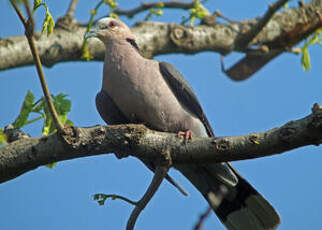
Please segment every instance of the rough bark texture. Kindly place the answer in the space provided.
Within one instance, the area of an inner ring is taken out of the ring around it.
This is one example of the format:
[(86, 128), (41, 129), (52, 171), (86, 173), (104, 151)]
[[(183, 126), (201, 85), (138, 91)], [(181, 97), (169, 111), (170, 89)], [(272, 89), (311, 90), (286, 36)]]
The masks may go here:
[(36, 168), (42, 165), (54, 162), (82, 157), (114, 152), (120, 157), (133, 156), (141, 158), (148, 158), (155, 161), (161, 160), (165, 157), (161, 154), (166, 151), (170, 153), (174, 168), (177, 164), (186, 163), (222, 162), (256, 158), (280, 153), (303, 146), (310, 145), (318, 145), (322, 143), (322, 108), (316, 104), (312, 110), (312, 114), (304, 118), (294, 121), (289, 122), (283, 126), (260, 133), (254, 133), (247, 135), (231, 137), (213, 138), (195, 138), (187, 143), (178, 140), (177, 136), (174, 134), (153, 131), (142, 125), (97, 126), (89, 128), (80, 128), (74, 127), (66, 129), (66, 133), (63, 137), (56, 134), (35, 138), (30, 138), (26, 137), (15, 141), (0, 149), (0, 182), (4, 182)]
[[(256, 25), (260, 19), (253, 19), (245, 21), (227, 24), (215, 24), (211, 26), (202, 25), (193, 27), (186, 27), (175, 24), (169, 24), (157, 22), (141, 22), (136, 24), (132, 29), (137, 39), (138, 44), (141, 49), (143, 55), (150, 58), (156, 55), (168, 53), (180, 53), (192, 54), (204, 51), (212, 51), (227, 54), (233, 51), (245, 52), (248, 49), (240, 42), (245, 34)], [(59, 62), (81, 60), (81, 48), (86, 27), (76, 24), (65, 25), (61, 19), (61, 23), (57, 22), (57, 27), (52, 35), (48, 37), (38, 37), (36, 44), (38, 48), (42, 62), (46, 66), (51, 66)], [(300, 8), (288, 9), (276, 14), (250, 44), (253, 45), (263, 45), (272, 42), (282, 36), (286, 33), (290, 33), (301, 25), (304, 27), (309, 24), (317, 18), (317, 12), (322, 12), (322, 0), (314, 0)], [(29, 65), (33, 64), (33, 60), (24, 36), (17, 36), (0, 39), (0, 70)], [(95, 60), (103, 60), (104, 54), (104, 46), (98, 41), (93, 40), (89, 42), (90, 52)]]

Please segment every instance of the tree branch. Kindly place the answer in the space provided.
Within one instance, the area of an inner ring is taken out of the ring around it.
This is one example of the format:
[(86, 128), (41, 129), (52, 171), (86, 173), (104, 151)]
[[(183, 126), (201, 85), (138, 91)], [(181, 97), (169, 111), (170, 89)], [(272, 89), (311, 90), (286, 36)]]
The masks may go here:
[(97, 200), (99, 204), (99, 205), (103, 205), (105, 203), (106, 199), (111, 198), (113, 200), (119, 199), (129, 204), (133, 205), (137, 205), (137, 202), (131, 200), (123, 196), (122, 196), (115, 194), (105, 194), (99, 193), (94, 195), (94, 200)]
[(262, 30), (267, 24), (276, 12), (285, 4), (290, 0), (280, 0), (275, 3), (271, 4), (270, 4), (268, 9), (264, 16), (258, 21), (256, 25), (251, 28), (253, 29), (251, 29), (240, 38), (242, 39), (237, 40), (238, 46), (244, 47), (247, 48), (249, 44)]
[(301, 41), (306, 38), (311, 34), (322, 27), (322, 14), (319, 12), (315, 12), (316, 17), (314, 18), (306, 24), (300, 24), (296, 26), (292, 31), (285, 32), (280, 36), (274, 40), (264, 45), (258, 47), (254, 49), (249, 49), (245, 56), (226, 71), (223, 64), (223, 60), (221, 57), (221, 62), (222, 70), (225, 74), (233, 80), (238, 81), (247, 79), (260, 69), (271, 60), (279, 55), (284, 52), (288, 52), (295, 45)]
[(146, 10), (153, 8), (159, 8), (161, 4), (162, 6), (162, 8), (177, 9), (182, 9), (186, 10), (192, 8), (194, 3), (193, 2), (173, 1), (160, 1), (156, 2), (142, 2), (141, 5), (135, 8), (130, 10), (126, 10), (120, 9), (118, 8), (114, 10), (114, 13), (118, 14), (120, 17), (120, 15), (124, 15), (130, 18), (134, 17), (137, 14)]
[[(233, 51), (246, 52), (245, 47), (236, 46), (236, 41), (258, 24), (259, 19), (253, 19), (242, 22), (226, 24), (216, 24), (212, 26), (204, 26), (186, 27), (175, 24), (169, 24), (157, 22), (145, 22), (137, 23), (132, 29), (142, 53), (146, 57), (150, 57), (161, 54), (172, 53), (180, 53), (193, 54), (205, 51), (212, 51), (227, 54)], [(38, 51), (43, 65), (49, 67), (59, 62), (73, 61), (77, 61), (81, 60), (81, 49), (83, 42), (83, 36), (86, 30), (85, 26), (78, 25), (71, 31), (61, 28), (56, 28), (52, 35), (47, 38), (43, 38), (38, 35), (37, 44)], [(274, 15), (268, 23), (252, 42), (253, 45), (261, 45), (266, 44), (275, 40), (286, 33), (292, 31), (300, 26), (305, 27), (310, 22), (316, 19), (316, 11), (322, 12), (322, 2), (318, 0), (314, 0), (300, 8), (288, 9)], [(34, 64), (31, 53), (26, 49), (27, 43), (23, 36), (5, 38), (0, 40), (0, 70)], [(104, 60), (104, 45), (97, 40), (93, 39), (89, 43), (90, 52), (95, 60)]]
[(212, 207), (209, 206), (204, 213), (201, 214), (197, 223), (194, 228), (194, 230), (200, 230), (202, 229), (202, 225), (206, 218), (208, 217), (212, 210)]
[(75, 9), (77, 4), (79, 0), (71, 0), (70, 3), (70, 4), (65, 16), (71, 19), (72, 18), (74, 17)]
[(24, 27), (27, 26), (27, 21), (24, 16), (23, 14), (18, 7), (16, 3), (11, 0), (10, 1), (11, 3), (18, 16), (22, 23), (23, 23)]
[(52, 135), (35, 138), (29, 138), (18, 140), (0, 149), (0, 183), (14, 178), (26, 172), (46, 164), (65, 160), (114, 152), (125, 156), (129, 155), (141, 158), (149, 159), (153, 161), (157, 161), (163, 157), (160, 153), (164, 150), (164, 146), (168, 147), (174, 167), (178, 164), (183, 163), (222, 162), (250, 159), (278, 154), (300, 147), (310, 145), (318, 145), (322, 143), (322, 107), (315, 104), (310, 115), (299, 120), (291, 121), (280, 127), (269, 130), (265, 132), (254, 133), (246, 135), (238, 136), (214, 138), (194, 138), (185, 144), (178, 140), (177, 135), (161, 132), (151, 130), (142, 125), (131, 125), (99, 126), (88, 128), (82, 128), (72, 127), (66, 130), (66, 135), (51, 134)]
[(158, 189), (167, 173), (169, 169), (169, 167), (162, 165), (164, 166), (157, 166), (152, 181), (144, 195), (137, 203), (129, 218), (127, 223), (126, 230), (133, 230), (137, 219), (140, 214), (146, 206)]

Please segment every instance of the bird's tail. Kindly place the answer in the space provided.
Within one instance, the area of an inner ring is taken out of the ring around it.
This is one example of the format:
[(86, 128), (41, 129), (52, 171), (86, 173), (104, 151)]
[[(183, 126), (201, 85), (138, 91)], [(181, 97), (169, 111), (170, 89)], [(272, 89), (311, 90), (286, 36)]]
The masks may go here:
[(276, 229), (280, 223), (280, 219), (278, 214), (267, 200), (260, 194), (243, 178), (239, 174), (231, 165), (225, 163), (202, 166), (198, 166), (184, 165), (177, 167), (192, 183), (202, 194), (213, 208), (214, 211), (226, 228), (230, 230), (261, 230)]

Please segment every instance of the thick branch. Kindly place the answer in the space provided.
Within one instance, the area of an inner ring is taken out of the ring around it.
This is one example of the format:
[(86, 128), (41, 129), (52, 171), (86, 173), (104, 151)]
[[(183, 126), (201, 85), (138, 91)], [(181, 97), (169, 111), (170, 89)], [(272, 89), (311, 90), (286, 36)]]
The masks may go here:
[(289, 0), (280, 0), (275, 3), (270, 5), (269, 4), (269, 8), (265, 14), (252, 29), (247, 32), (242, 38), (238, 40), (239, 46), (245, 47), (246, 48), (250, 42), (254, 39), (267, 24), (271, 19), (276, 12)]
[(150, 130), (142, 125), (99, 126), (88, 128), (72, 128), (62, 137), (56, 134), (35, 138), (30, 138), (18, 140), (0, 149), (0, 183), (14, 178), (26, 172), (48, 163), (89, 156), (113, 152), (121, 154), (125, 156), (130, 155), (141, 158), (147, 158), (155, 161), (164, 157), (160, 154), (166, 145), (171, 154), (171, 158), (174, 166), (181, 163), (221, 162), (232, 161), (262, 157), (285, 152), (300, 147), (308, 145), (318, 145), (322, 143), (322, 108), (316, 104), (312, 110), (312, 114), (302, 119), (289, 122), (281, 127), (275, 128), (265, 132), (256, 133), (240, 136), (216, 138), (195, 138), (185, 144), (178, 140), (177, 135)]
[[(253, 28), (255, 27), (260, 19), (255, 19), (242, 22), (226, 24), (216, 24), (212, 26), (204, 26), (186, 27), (175, 24), (169, 24), (157, 22), (147, 22), (137, 23), (132, 29), (137, 39), (138, 44), (144, 56), (149, 57), (161, 54), (170, 53), (183, 53), (192, 54), (204, 51), (212, 51), (226, 54), (232, 51), (237, 51), (246, 52), (245, 47), (236, 45), (236, 41)], [(46, 66), (51, 66), (59, 62), (74, 61), (81, 60), (81, 49), (83, 42), (83, 38), (86, 28), (80, 25), (75, 27), (72, 31), (64, 29), (60, 27), (56, 28), (53, 34), (47, 38), (39, 36), (36, 43), (42, 63)], [(255, 45), (261, 45), (269, 43), (275, 40), (286, 33), (292, 31), (300, 25), (305, 26), (310, 22), (315, 20), (317, 11), (322, 12), (322, 0), (313, 0), (312, 2), (298, 9), (288, 9), (274, 15), (270, 21), (256, 37), (251, 43)], [(0, 70), (33, 64), (31, 53), (27, 48), (27, 44), (26, 39), (22, 36), (4, 38), (0, 40)], [(93, 39), (89, 44), (91, 54), (95, 60), (103, 60), (104, 56), (104, 46), (97, 40)]]

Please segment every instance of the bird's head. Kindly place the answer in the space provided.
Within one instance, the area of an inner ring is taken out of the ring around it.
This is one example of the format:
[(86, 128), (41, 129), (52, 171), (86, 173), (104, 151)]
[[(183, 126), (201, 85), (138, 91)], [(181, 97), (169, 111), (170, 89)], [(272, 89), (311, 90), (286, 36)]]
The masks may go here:
[(119, 20), (114, 18), (106, 17), (97, 21), (95, 25), (90, 31), (85, 34), (84, 38), (87, 39), (93, 37), (95, 37), (99, 39), (105, 44), (107, 44), (114, 41), (120, 41), (129, 39), (134, 40), (135, 40), (134, 36), (129, 28), (126, 24)]

